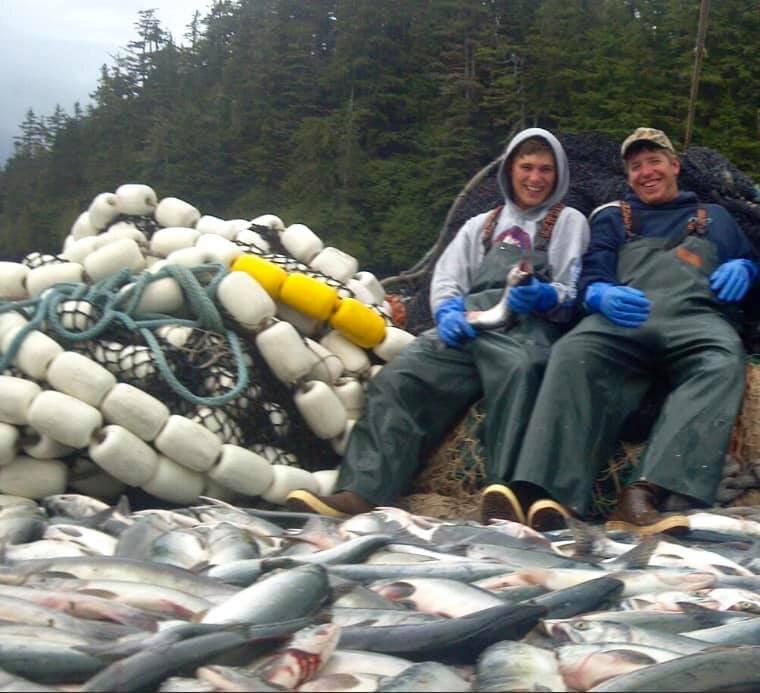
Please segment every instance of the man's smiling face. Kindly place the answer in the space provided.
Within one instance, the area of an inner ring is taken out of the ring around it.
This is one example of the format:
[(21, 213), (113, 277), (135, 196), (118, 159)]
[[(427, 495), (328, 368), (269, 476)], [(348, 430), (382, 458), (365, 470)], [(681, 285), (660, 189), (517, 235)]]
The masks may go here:
[(669, 156), (665, 149), (659, 148), (643, 149), (633, 153), (626, 157), (627, 176), (629, 185), (642, 202), (649, 205), (659, 205), (673, 200), (678, 194), (677, 178), (680, 170), (680, 161), (675, 157)]
[(516, 157), (511, 166), (511, 186), (515, 204), (523, 209), (529, 209), (543, 203), (553, 192), (557, 176), (554, 158), (550, 153), (536, 153)]

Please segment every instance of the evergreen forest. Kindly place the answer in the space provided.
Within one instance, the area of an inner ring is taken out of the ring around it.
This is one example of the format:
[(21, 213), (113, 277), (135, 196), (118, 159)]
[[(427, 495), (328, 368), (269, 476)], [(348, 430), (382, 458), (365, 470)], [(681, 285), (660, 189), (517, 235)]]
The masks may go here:
[[(358, 257), (361, 266), (383, 277), (414, 264), (434, 242), (453, 199), (471, 177), (498, 154), (513, 134), (526, 126), (543, 126), (559, 134), (597, 132), (621, 139), (638, 125), (663, 128), (678, 147), (683, 146), (696, 44), (700, 0), (217, 0), (195, 15), (184, 37), (170, 37), (150, 9), (138, 13), (132, 39), (110, 66), (102, 66), (91, 104), (42, 114), (29, 110), (16, 138), (14, 152), (0, 172), (0, 258), (17, 260), (29, 251), (58, 252), (74, 221), (96, 195), (130, 182), (149, 184), (160, 197), (179, 197), (196, 206), (202, 214), (249, 219), (274, 212), (287, 223), (307, 223), (324, 241)], [(757, 49), (760, 21), (757, 0), (721, 0), (711, 6), (691, 144), (717, 149), (747, 175), (760, 179), (760, 60)]]

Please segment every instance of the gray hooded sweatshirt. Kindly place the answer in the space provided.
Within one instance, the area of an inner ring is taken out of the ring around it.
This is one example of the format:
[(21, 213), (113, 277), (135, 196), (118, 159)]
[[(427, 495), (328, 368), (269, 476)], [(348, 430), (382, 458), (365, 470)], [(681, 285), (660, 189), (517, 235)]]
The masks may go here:
[[(539, 128), (529, 128), (518, 133), (508, 145), (497, 173), (498, 184), (504, 196), (505, 204), (496, 224), (492, 238), (496, 244), (505, 232), (516, 226), (529, 236), (531, 247), (548, 210), (565, 196), (569, 187), (569, 167), (566, 155), (559, 141), (549, 131)], [(440, 303), (448, 298), (466, 295), (470, 290), (473, 277), (483, 261), (485, 253), (482, 241), (482, 231), (490, 210), (469, 219), (450, 242), (436, 264), (431, 282), (430, 303), (433, 316)], [(508, 156), (521, 141), (534, 136), (539, 136), (546, 140), (553, 149), (557, 168), (557, 177), (554, 191), (540, 206), (524, 210), (514, 203), (510, 176), (506, 168)], [(551, 270), (552, 285), (557, 290), (559, 301), (557, 308), (567, 307), (575, 302), (577, 295), (577, 282), (581, 267), (581, 258), (589, 242), (589, 227), (585, 216), (575, 208), (565, 207), (557, 220), (548, 249), (548, 260)]]

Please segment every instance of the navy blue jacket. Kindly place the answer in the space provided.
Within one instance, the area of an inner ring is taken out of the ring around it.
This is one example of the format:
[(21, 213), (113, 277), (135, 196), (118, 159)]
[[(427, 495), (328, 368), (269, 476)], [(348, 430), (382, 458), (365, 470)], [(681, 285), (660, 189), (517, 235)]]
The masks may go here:
[[(620, 208), (612, 207), (601, 211), (592, 217), (590, 243), (582, 259), (582, 271), (579, 283), (579, 296), (584, 297), (588, 285), (598, 281), (619, 284), (617, 273), (618, 254), (627, 239)], [(680, 192), (675, 199), (667, 203), (655, 206), (646, 205), (633, 192), (625, 196), (633, 211), (641, 220), (639, 231), (641, 237), (671, 237), (682, 233), (691, 217), (695, 215), (698, 202), (697, 194), (690, 192)], [(757, 268), (758, 256), (748, 239), (729, 212), (719, 205), (705, 204), (710, 221), (704, 236), (715, 244), (720, 264), (732, 259), (743, 258), (751, 260)]]

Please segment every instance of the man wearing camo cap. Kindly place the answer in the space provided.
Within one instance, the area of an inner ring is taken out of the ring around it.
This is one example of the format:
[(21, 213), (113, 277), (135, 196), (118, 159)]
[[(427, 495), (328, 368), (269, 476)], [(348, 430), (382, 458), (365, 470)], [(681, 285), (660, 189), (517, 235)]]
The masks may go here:
[[(603, 205), (590, 215), (591, 241), (583, 259), (578, 291), (588, 316), (555, 344), (509, 488), (521, 503), (536, 504), (536, 498), (545, 497), (544, 515), (554, 514), (557, 525), (570, 513), (583, 517), (590, 509), (595, 478), (612, 456), (624, 419), (636, 410), (653, 382), (665, 378), (667, 394), (640, 461), (623, 490), (611, 519), (620, 527), (646, 533), (679, 529), (689, 524), (683, 516), (661, 515), (667, 497), (692, 506), (713, 505), (734, 422), (744, 393), (745, 352), (736, 327), (737, 307), (758, 275), (757, 254), (732, 216), (720, 205), (700, 203), (695, 193), (678, 191), (679, 158), (669, 138), (659, 129), (640, 127), (623, 141), (621, 155), (631, 192), (623, 200)], [(514, 514), (505, 506), (504, 517)]]

